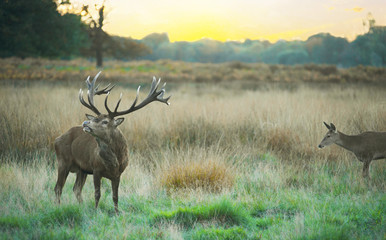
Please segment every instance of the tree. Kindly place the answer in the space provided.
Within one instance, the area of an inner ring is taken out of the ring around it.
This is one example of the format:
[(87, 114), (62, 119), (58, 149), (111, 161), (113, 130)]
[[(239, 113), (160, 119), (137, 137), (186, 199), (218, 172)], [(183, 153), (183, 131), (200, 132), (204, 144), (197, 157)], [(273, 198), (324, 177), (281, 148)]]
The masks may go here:
[(95, 5), (95, 7), (98, 13), (98, 16), (95, 20), (89, 11), (89, 6), (85, 4), (82, 8), (81, 14), (86, 17), (86, 23), (88, 23), (89, 27), (89, 36), (92, 42), (92, 44), (91, 49), (95, 52), (96, 62), (96, 66), (98, 67), (102, 67), (103, 65), (103, 44), (109, 36), (108, 35), (108, 34), (103, 31), (104, 19), (104, 10), (105, 8), (104, 3), (101, 6)]
[(308, 38), (306, 42), (306, 46), (305, 46), (310, 57), (311, 62), (315, 63), (330, 64), (338, 64), (341, 62), (341, 58), (343, 53), (349, 46), (349, 42), (345, 38), (335, 37), (327, 33), (319, 33)]
[(25, 57), (70, 57), (80, 55), (79, 50), (87, 45), (88, 39), (85, 26), (81, 21), (80, 16), (73, 14), (66, 14), (62, 15), (58, 13), (56, 4), (51, 0), (20, 0), (14, 1), (0, 0), (1, 5), (0, 12), (0, 57), (8, 57), (12, 56)]
[(130, 38), (127, 38), (115, 36), (110, 36), (106, 42), (105, 41), (106, 50), (104, 51), (106, 55), (114, 58), (120, 60), (131, 60), (151, 53), (151, 49), (144, 44), (134, 40)]

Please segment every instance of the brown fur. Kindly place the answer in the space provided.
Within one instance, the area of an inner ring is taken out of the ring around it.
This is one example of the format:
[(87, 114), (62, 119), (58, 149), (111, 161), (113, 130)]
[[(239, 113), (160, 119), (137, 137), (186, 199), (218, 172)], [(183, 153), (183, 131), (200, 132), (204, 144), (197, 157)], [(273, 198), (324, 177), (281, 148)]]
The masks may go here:
[[(83, 131), (83, 127), (79, 126), (70, 129), (55, 140), (55, 150), (57, 155), (58, 165), (58, 179), (55, 188), (57, 202), (60, 203), (60, 198), (63, 186), (70, 171), (77, 174), (73, 190), (79, 202), (82, 202), (81, 192), (88, 174), (93, 174), (95, 190), (95, 205), (97, 208), (100, 197), (100, 182), (102, 177), (110, 179), (112, 183), (113, 198), (115, 209), (118, 212), (118, 188), (121, 174), (128, 165), (128, 160), (127, 147), (125, 138), (119, 129), (114, 124), (114, 120), (110, 120), (107, 115), (100, 115), (92, 120), (84, 122), (83, 126), (93, 124), (94, 131), (90, 134)], [(101, 124), (104, 120), (109, 122), (105, 127)]]
[(336, 144), (354, 153), (358, 160), (364, 163), (362, 174), (364, 178), (369, 177), (369, 168), (372, 160), (386, 159), (386, 132), (365, 132), (358, 135), (352, 135), (350, 136), (336, 130), (335, 126), (331, 122), (331, 125), (324, 123), (329, 130), (321, 142), (318, 147), (321, 148), (332, 144)]
[[(141, 102), (136, 106), (140, 88), (138, 88), (136, 97), (133, 103), (129, 109), (122, 111), (117, 111), (122, 98), (120, 98), (113, 112), (110, 110), (107, 103), (109, 92), (115, 87), (109, 85), (99, 91), (97, 85), (95, 88), (95, 83), (101, 72), (99, 72), (90, 83), (89, 76), (86, 81), (87, 87), (88, 104), (84, 99), (82, 88), (79, 92), (79, 99), (82, 105), (93, 111), (97, 116), (86, 115), (89, 120), (83, 122), (82, 126), (74, 127), (68, 130), (67, 132), (55, 139), (55, 147), (58, 163), (58, 177), (55, 189), (56, 199), (59, 204), (60, 199), (65, 181), (70, 171), (77, 174), (73, 190), (79, 202), (82, 202), (81, 192), (88, 174), (92, 174), (93, 176), (95, 191), (95, 206), (98, 207), (100, 196), (100, 190), (101, 178), (104, 177), (111, 180), (114, 206), (117, 213), (118, 211), (118, 189), (121, 175), (128, 164), (127, 144), (122, 132), (117, 128), (125, 119), (116, 117), (128, 114), (140, 109), (153, 101), (158, 101), (169, 105), (168, 100), (171, 97), (163, 98), (165, 91), (165, 83), (160, 91), (158, 88), (161, 79), (157, 82), (154, 76), (149, 95)], [(101, 114), (94, 104), (94, 95), (107, 94), (105, 101), (105, 108), (109, 114)]]

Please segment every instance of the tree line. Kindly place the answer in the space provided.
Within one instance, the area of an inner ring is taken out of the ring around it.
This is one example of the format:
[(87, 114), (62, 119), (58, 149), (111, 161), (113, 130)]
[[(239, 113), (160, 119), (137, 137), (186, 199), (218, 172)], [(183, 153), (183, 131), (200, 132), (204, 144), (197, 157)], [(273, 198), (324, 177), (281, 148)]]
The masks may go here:
[(303, 41), (288, 41), (280, 40), (275, 43), (271, 43), (267, 41), (253, 40), (248, 39), (243, 42), (234, 41), (222, 42), (209, 39), (204, 39), (193, 42), (170, 42), (166, 33), (160, 34), (152, 34), (139, 41), (152, 48), (151, 54), (141, 57), (141, 59), (153, 60), (166, 59), (194, 62), (205, 62), (218, 63), (230, 61), (237, 61), (251, 63), (260, 62), (270, 64), (283, 64), (288, 65), (312, 63), (319, 64), (333, 64), (342, 67), (348, 67), (360, 65), (386, 66), (386, 27), (372, 26), (368, 32), (357, 37), (354, 41), (350, 42), (347, 39), (333, 36), (328, 33), (321, 33), (314, 35)]
[[(98, 66), (102, 65), (101, 59), (106, 58), (130, 61), (131, 60), (150, 60), (167, 59), (190, 62), (217, 63), (230, 61), (251, 62), (259, 62), (271, 64), (284, 64), (288, 65), (309, 63), (324, 64), (332, 64), (343, 67), (349, 67), (359, 65), (386, 66), (386, 26), (376, 26), (374, 18), (368, 20), (368, 32), (358, 36), (351, 43), (345, 38), (332, 36), (328, 33), (321, 33), (314, 35), (303, 41), (287, 41), (281, 40), (274, 43), (258, 40), (232, 41), (222, 42), (209, 39), (204, 39), (193, 42), (170, 42), (167, 33), (153, 33), (139, 40), (110, 35), (102, 30), (104, 17), (103, 8), (99, 8), (99, 19), (85, 18), (78, 14), (71, 13), (59, 14), (58, 9), (58, 2), (50, 0), (0, 0), (0, 57), (40, 57), (69, 59), (77, 57), (84, 57), (100, 61)], [(88, 13), (88, 6), (82, 9)]]
[[(70, 5), (70, 1), (46, 0), (0, 0), (0, 57), (4, 58), (14, 56), (23, 58), (34, 57), (69, 59), (78, 57), (95, 58), (101, 61), (103, 57), (126, 60), (130, 60), (149, 53), (150, 49), (142, 43), (129, 38), (123, 38), (110, 35), (103, 31), (104, 11), (103, 13), (104, 6), (97, 9), (98, 14), (98, 18), (94, 19), (89, 12), (88, 6), (83, 6), (82, 11), (85, 14), (68, 12), (62, 13), (58, 13), (58, 6), (65, 4)], [(100, 61), (98, 66), (103, 65)]]

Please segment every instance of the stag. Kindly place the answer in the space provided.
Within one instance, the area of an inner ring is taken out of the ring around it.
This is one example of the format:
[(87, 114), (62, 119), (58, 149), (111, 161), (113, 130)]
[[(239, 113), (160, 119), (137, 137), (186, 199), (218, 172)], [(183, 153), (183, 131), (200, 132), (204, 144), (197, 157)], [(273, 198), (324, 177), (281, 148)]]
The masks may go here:
[[(86, 114), (87, 120), (83, 122), (82, 126), (73, 127), (62, 135), (55, 139), (55, 148), (58, 164), (58, 176), (55, 188), (56, 200), (59, 205), (62, 190), (69, 172), (76, 173), (76, 178), (73, 191), (80, 204), (83, 200), (81, 194), (84, 185), (88, 174), (93, 175), (93, 179), (95, 191), (95, 207), (97, 208), (101, 194), (100, 191), (101, 178), (104, 177), (111, 180), (112, 188), (112, 196), (115, 210), (118, 214), (118, 189), (120, 181), (120, 177), (128, 164), (128, 155), (126, 139), (118, 127), (125, 120), (121, 116), (131, 113), (144, 107), (155, 100), (169, 105), (168, 101), (170, 97), (163, 98), (165, 91), (165, 83), (159, 91), (158, 88), (161, 79), (157, 82), (154, 76), (149, 94), (141, 103), (137, 104), (140, 87), (138, 87), (136, 98), (129, 109), (122, 111), (117, 111), (122, 98), (122, 93), (113, 112), (108, 106), (108, 97), (110, 92), (114, 86), (107, 85), (104, 89), (98, 90), (99, 85), (95, 87), (95, 83), (98, 77), (101, 72), (99, 72), (90, 83), (89, 76), (86, 81), (88, 90), (87, 92), (88, 104), (83, 97), (83, 89), (79, 90), (79, 99), (81, 104), (96, 114), (96, 116)], [(94, 96), (106, 94), (104, 105), (108, 114), (102, 114), (96, 107), (94, 103)]]
[(364, 163), (362, 174), (364, 178), (369, 177), (369, 168), (372, 160), (386, 159), (386, 132), (364, 132), (358, 135), (347, 135), (339, 131), (337, 131), (335, 125), (331, 123), (330, 125), (324, 122), (325, 126), (327, 127), (328, 131), (321, 142), (318, 146), (320, 148), (333, 144), (340, 146), (354, 153), (358, 160)]

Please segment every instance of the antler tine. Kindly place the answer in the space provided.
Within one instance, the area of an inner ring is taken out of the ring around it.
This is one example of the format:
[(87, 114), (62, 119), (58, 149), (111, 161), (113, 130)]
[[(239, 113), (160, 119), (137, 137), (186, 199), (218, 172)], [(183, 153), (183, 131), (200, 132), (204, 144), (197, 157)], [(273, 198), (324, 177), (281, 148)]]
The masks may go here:
[(116, 112), (120, 104), (122, 98), (122, 94), (121, 92), (120, 97), (114, 110), (114, 112)]
[(106, 96), (105, 103), (106, 111), (107, 109), (110, 118), (114, 118), (114, 117), (127, 114), (137, 110), (141, 108), (154, 101), (159, 101), (165, 103), (169, 106), (168, 100), (169, 100), (171, 96), (168, 97), (164, 99), (163, 97), (165, 93), (165, 83), (161, 89), (161, 90), (157, 91), (161, 79), (160, 78), (157, 82), (155, 77), (153, 77), (153, 79), (149, 93), (147, 97), (138, 105), (136, 105), (137, 103), (140, 89), (140, 85), (138, 88), (136, 97), (132, 104), (130, 108), (124, 111), (117, 111), (118, 109), (119, 103), (120, 105), (122, 94), (115, 108), (114, 112), (113, 112), (108, 108), (107, 103), (108, 95)]
[(100, 115), (101, 114), (94, 104), (94, 100), (93, 98), (95, 95), (108, 94), (115, 85), (114, 85), (110, 87), (111, 84), (109, 84), (103, 89), (98, 91), (99, 85), (99, 83), (94, 89), (95, 83), (97, 79), (101, 73), (101, 70), (94, 78), (90, 83), (90, 76), (88, 76), (86, 80), (86, 84), (88, 89), (87, 94), (89, 104), (88, 102), (87, 104), (83, 97), (83, 91), (81, 88), (79, 94), (79, 99), (80, 101), (83, 105), (91, 110), (98, 115)]
[(166, 103), (167, 105), (171, 105), (170, 104), (168, 101), (171, 97), (171, 95), (168, 97), (164, 99), (163, 97), (166, 91), (165, 89), (166, 83), (167, 82), (165, 82), (162, 87), (161, 90), (161, 92), (158, 97), (157, 96), (158, 101)]
[(109, 83), (106, 87), (101, 90), (98, 91), (99, 84), (95, 89), (95, 95), (99, 95), (106, 94), (112, 90), (115, 86), (116, 85), (112, 85), (110, 88), (111, 83)]

